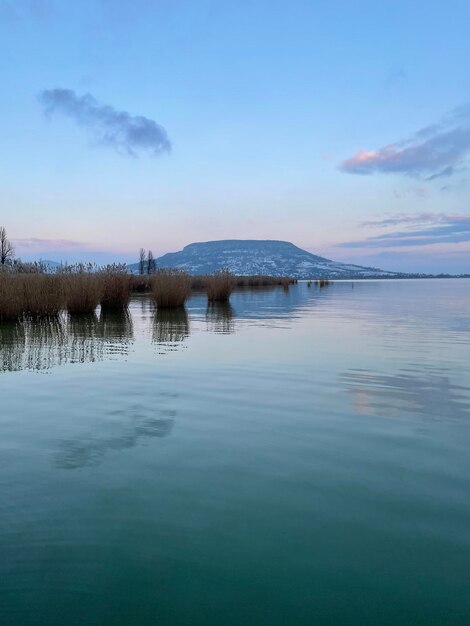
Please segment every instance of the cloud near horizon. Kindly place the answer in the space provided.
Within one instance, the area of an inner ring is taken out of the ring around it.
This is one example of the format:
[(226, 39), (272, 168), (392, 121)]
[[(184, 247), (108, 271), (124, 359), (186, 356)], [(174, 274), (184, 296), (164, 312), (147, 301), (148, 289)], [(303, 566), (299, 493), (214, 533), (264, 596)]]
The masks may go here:
[(12, 241), (18, 254), (38, 256), (49, 255), (82, 253), (87, 254), (99, 251), (99, 246), (87, 242), (64, 239), (51, 239), (30, 237), (28, 238), (12, 238)]
[(91, 261), (101, 264), (113, 262), (134, 261), (138, 254), (125, 249), (120, 249), (119, 246), (113, 247), (95, 242), (80, 241), (64, 239), (53, 239), (31, 237), (27, 238), (11, 238), (15, 247), (17, 255), (24, 260), (47, 260), (68, 262)]
[(136, 156), (141, 152), (148, 152), (155, 156), (171, 151), (171, 143), (165, 129), (153, 120), (143, 116), (135, 116), (125, 111), (119, 111), (109, 105), (101, 105), (90, 93), (80, 96), (72, 90), (64, 89), (53, 89), (43, 91), (39, 94), (38, 98), (48, 116), (59, 113), (71, 118), (81, 126), (89, 130), (94, 140), (98, 144), (112, 147), (120, 153)]
[(448, 215), (440, 213), (424, 213), (416, 215), (410, 215), (400, 214), (376, 221), (365, 222), (362, 226), (368, 226), (384, 228), (392, 226), (404, 225), (415, 226), (407, 230), (402, 230), (386, 233), (358, 241), (346, 242), (339, 244), (339, 248), (387, 248), (421, 246), (440, 244), (450, 244), (470, 242), (470, 215)]
[(439, 123), (423, 128), (406, 140), (392, 143), (371, 151), (362, 150), (340, 163), (340, 169), (345, 172), (353, 174), (368, 175), (379, 173), (387, 174), (398, 173), (431, 181), (441, 178), (447, 178), (461, 170), (467, 157), (470, 153), (470, 103), (455, 110)]

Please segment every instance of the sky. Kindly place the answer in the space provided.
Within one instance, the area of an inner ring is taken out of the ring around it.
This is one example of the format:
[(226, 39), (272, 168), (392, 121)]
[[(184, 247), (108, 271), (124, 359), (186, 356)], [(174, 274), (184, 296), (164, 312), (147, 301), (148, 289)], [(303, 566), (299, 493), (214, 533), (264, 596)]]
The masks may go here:
[(400, 271), (470, 273), (470, 38), (470, 3), (463, 1), (405, 1), (147, 0), (0, 0), (0, 218), (22, 259), (136, 261), (140, 246), (152, 250), (156, 256), (194, 242), (218, 239), (281, 239), (328, 258)]

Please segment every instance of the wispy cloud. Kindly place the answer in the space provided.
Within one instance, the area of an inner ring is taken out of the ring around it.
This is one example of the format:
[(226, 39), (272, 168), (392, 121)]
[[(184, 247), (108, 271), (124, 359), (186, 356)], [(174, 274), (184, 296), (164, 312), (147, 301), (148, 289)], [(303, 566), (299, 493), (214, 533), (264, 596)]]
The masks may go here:
[(371, 227), (377, 227), (381, 228), (385, 227), (394, 226), (400, 224), (425, 224), (432, 225), (437, 222), (444, 221), (450, 217), (444, 213), (422, 212), (423, 213), (415, 214), (399, 213), (378, 219), (365, 221), (361, 223), (362, 226)]
[(143, 116), (136, 116), (124, 111), (119, 111), (109, 105), (100, 104), (91, 94), (79, 95), (72, 90), (64, 89), (52, 89), (44, 91), (39, 94), (39, 99), (47, 115), (62, 114), (72, 119), (81, 126), (89, 130), (94, 140), (99, 144), (115, 148), (118, 152), (136, 156), (142, 152), (147, 152), (153, 155), (158, 155), (171, 150), (171, 144), (165, 129), (153, 120)]
[(391, 227), (400, 225), (413, 227), (407, 229), (389, 232), (362, 240), (342, 243), (339, 247), (346, 248), (386, 248), (422, 246), (437, 244), (446, 244), (470, 242), (470, 215), (451, 215), (431, 213), (424, 213), (416, 215), (409, 215), (401, 214), (375, 221), (364, 222), (363, 226), (370, 226), (382, 228)]
[(98, 264), (119, 261), (135, 261), (135, 254), (126, 250), (104, 244), (58, 238), (44, 238), (29, 237), (12, 239), (17, 253), (23, 260), (33, 260), (44, 259), (48, 260), (73, 262), (82, 261), (92, 261)]
[(400, 189), (395, 189), (393, 192), (394, 197), (398, 199), (405, 198), (411, 196), (416, 198), (423, 199), (428, 197), (428, 190), (421, 186), (414, 186), (416, 187), (411, 187)]
[(340, 169), (345, 172), (356, 174), (368, 175), (376, 173), (400, 173), (410, 176), (420, 177), (430, 181), (440, 178), (448, 178), (461, 169), (470, 153), (470, 103), (455, 110), (439, 123), (423, 128), (407, 139), (386, 145), (377, 149), (369, 151), (362, 150), (340, 163)]
[(63, 239), (48, 239), (31, 237), (29, 238), (19, 238), (12, 240), (14, 242), (15, 246), (18, 245), (25, 249), (37, 249), (46, 246), (50, 249), (79, 248), (83, 248), (90, 245), (89, 243)]

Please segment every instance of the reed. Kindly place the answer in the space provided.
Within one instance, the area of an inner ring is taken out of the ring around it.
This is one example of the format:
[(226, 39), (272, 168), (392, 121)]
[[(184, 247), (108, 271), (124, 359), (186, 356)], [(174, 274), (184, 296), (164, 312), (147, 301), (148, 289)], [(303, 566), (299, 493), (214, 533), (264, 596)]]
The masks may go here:
[(191, 283), (189, 275), (183, 271), (175, 269), (168, 269), (164, 270), (158, 270), (152, 277), (151, 285), (152, 287), (152, 295), (158, 308), (175, 308), (184, 306), (186, 300), (190, 294), (191, 287)]
[(277, 276), (254, 275), (252, 276), (236, 276), (236, 287), (254, 287), (277, 286), (281, 286), (285, 287), (295, 283), (295, 279), (287, 277)]
[(137, 293), (149, 293), (151, 290), (152, 275), (134, 275), (130, 277), (131, 282), (131, 286), (132, 292)]
[[(189, 276), (186, 272), (175, 269), (160, 270), (151, 276), (129, 276), (124, 266), (115, 265), (99, 268), (94, 265), (79, 264), (72, 266), (64, 266), (55, 274), (48, 273), (39, 265), (30, 268), (26, 271), (23, 265), (16, 264), (0, 270), (0, 320), (17, 320), (24, 317), (36, 317), (56, 315), (64, 308), (73, 314), (93, 313), (100, 303), (104, 309), (124, 310), (129, 302), (133, 290), (142, 293), (151, 292), (157, 306), (171, 308), (183, 306), (192, 289), (206, 290), (209, 302), (228, 302), (234, 287), (274, 287), (281, 284), (286, 290), (294, 281), (286, 277), (252, 276), (235, 277), (229, 271), (223, 270), (209, 276)], [(322, 279), (321, 287), (330, 283)]]
[[(296, 279), (287, 277), (259, 275), (243, 276), (232, 275), (234, 282), (234, 287), (238, 288), (251, 287), (259, 287), (284, 286), (297, 283)], [(207, 290), (208, 286), (214, 275), (201, 275), (191, 276), (191, 288), (197, 290)]]
[(102, 276), (98, 274), (83, 272), (85, 273), (63, 275), (63, 279), (65, 284), (66, 299), (66, 307), (70, 314), (92, 314), (100, 303), (103, 296), (103, 283)]
[(5, 272), (0, 272), (0, 320), (15, 320), (22, 316), (23, 312), (24, 294), (23, 295), (22, 283), (18, 276), (9, 274)]
[(322, 278), (320, 279), (315, 280), (315, 285), (320, 287), (321, 288), (325, 287), (331, 284), (331, 281), (327, 279)]
[(214, 273), (208, 280), (206, 288), (209, 302), (227, 302), (235, 286), (235, 278), (230, 271), (224, 269)]
[(23, 313), (31, 317), (53, 316), (58, 315), (64, 307), (65, 301), (65, 287), (63, 278), (58, 275), (52, 275), (41, 273), (31, 274), (16, 277), (23, 284)]
[(65, 296), (62, 277), (43, 274), (10, 274), (1, 272), (0, 277), (0, 319), (17, 319), (24, 315), (34, 317), (56, 315), (63, 309)]
[(132, 291), (131, 277), (127, 274), (121, 273), (110, 273), (102, 273), (102, 290), (101, 307), (107, 309), (123, 309), (128, 306)]
[(190, 278), (191, 284), (191, 288), (194, 290), (206, 290), (208, 282), (212, 276), (208, 275), (191, 275)]

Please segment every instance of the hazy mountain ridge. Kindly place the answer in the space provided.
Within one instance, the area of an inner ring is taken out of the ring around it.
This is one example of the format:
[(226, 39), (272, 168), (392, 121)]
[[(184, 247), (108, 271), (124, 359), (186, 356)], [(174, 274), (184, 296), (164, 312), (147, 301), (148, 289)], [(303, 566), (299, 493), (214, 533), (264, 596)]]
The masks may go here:
[[(308, 252), (289, 242), (273, 240), (222, 240), (215, 241), (192, 243), (179, 252), (168, 253), (158, 258), (156, 262), (158, 268), (176, 268), (185, 270), (191, 274), (209, 274), (225, 267), (237, 275), (261, 275), (288, 276), (300, 279), (305, 279), (321, 277), (330, 278), (393, 277), (403, 276), (403, 274), (351, 264), (339, 263)], [(128, 266), (134, 272), (138, 272), (138, 263)]]

